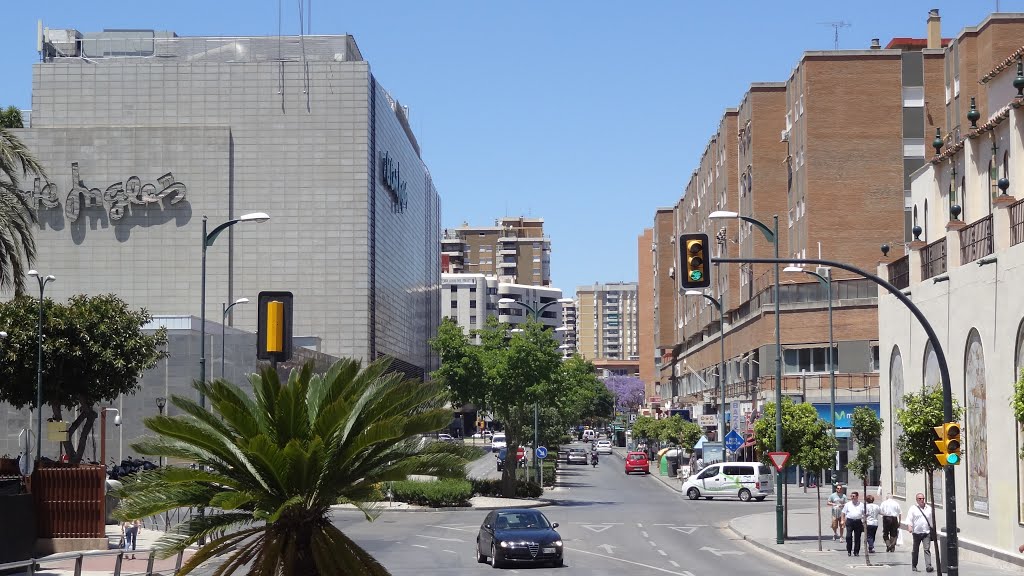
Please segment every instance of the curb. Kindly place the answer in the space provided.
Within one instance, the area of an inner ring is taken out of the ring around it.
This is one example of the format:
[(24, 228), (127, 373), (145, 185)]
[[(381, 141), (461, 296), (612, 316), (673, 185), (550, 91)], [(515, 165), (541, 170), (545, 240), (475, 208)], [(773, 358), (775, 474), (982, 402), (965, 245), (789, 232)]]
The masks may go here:
[[(433, 508), (429, 507), (401, 508), (394, 509), (388, 508), (383, 508), (379, 511), (386, 512), (406, 513), (427, 512), (448, 512), (478, 510), (492, 510), (504, 508), (540, 508), (555, 505), (555, 502), (548, 500), (532, 500), (525, 504), (509, 505), (468, 506), (454, 507), (441, 507)], [(336, 510), (359, 511), (353, 506), (345, 504), (335, 504), (330, 507), (331, 510)]]
[(778, 549), (750, 537), (735, 526), (736, 522), (741, 521), (754, 515), (743, 516), (729, 521), (728, 528), (741, 539), (761, 550), (772, 554), (786, 561), (819, 573), (831, 576), (847, 576), (847, 574), (833, 569), (829, 567), (820, 565), (793, 554)]

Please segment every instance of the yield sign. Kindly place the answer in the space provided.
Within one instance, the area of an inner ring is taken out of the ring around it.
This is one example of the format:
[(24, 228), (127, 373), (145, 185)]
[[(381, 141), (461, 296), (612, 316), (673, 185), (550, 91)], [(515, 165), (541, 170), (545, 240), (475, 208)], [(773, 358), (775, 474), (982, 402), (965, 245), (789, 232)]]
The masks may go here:
[(785, 466), (787, 462), (790, 457), (790, 453), (786, 452), (769, 452), (768, 455), (774, 466), (776, 467), (777, 471), (781, 472)]
[(583, 525), (583, 527), (595, 532), (598, 533), (602, 532), (612, 527), (612, 525), (608, 524), (600, 524), (598, 525)]
[(689, 535), (693, 534), (697, 529), (699, 527), (693, 526), (672, 526), (671, 529)]

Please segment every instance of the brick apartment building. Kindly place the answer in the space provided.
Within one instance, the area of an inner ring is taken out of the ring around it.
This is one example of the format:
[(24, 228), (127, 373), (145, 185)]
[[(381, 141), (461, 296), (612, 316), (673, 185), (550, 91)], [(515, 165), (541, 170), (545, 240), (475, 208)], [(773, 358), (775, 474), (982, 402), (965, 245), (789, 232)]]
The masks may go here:
[(543, 218), (505, 217), (496, 220), (494, 226), (472, 226), (467, 223), (457, 228), (445, 229), (441, 240), (442, 272), (451, 274), (476, 273), (497, 277), (499, 282), (532, 286), (551, 286), (550, 261), (551, 239), (544, 235)]

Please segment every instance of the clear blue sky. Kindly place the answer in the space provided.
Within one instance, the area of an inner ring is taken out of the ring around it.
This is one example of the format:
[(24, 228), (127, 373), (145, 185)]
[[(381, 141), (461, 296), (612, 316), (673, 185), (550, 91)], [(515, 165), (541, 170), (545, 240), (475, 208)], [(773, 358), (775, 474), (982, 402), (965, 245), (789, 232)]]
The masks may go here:
[[(652, 222), (655, 208), (675, 204), (725, 108), (736, 106), (751, 81), (785, 81), (803, 51), (833, 48), (833, 28), (823, 23), (843, 20), (853, 25), (840, 30), (840, 48), (866, 48), (875, 36), (884, 44), (894, 36), (924, 37), (928, 8), (940, 8), (945, 38), (979, 22), (997, 7), (994, 0), (729, 1), (479, 0), (405, 0), (367, 1), (314, 0), (312, 7), (312, 34), (353, 34), (379, 82), (411, 109), (413, 125), (442, 200), (442, 225), (485, 224), (505, 214), (543, 217), (552, 240), (553, 283), (570, 294), (583, 283), (637, 279), (636, 236)], [(270, 35), (278, 33), (278, 0), (66, 1), (37, 2), (5, 0), (0, 31), (0, 106), (30, 107), (37, 18), (46, 26), (91, 32), (109, 28), (147, 28), (176, 31), (179, 35)], [(299, 32), (297, 0), (281, 0), (285, 35)], [(1024, 0), (1000, 0), (1000, 11), (1024, 12)]]

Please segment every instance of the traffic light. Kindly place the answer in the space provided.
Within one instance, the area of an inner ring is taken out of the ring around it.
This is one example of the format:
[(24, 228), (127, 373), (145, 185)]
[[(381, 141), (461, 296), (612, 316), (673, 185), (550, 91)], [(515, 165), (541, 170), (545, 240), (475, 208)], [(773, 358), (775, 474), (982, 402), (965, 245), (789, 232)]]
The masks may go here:
[(292, 308), (293, 296), (291, 292), (269, 291), (259, 292), (258, 299), (258, 319), (257, 358), (263, 360), (270, 360), (280, 362), (289, 360), (292, 355)]
[(708, 243), (708, 235), (700, 233), (684, 234), (679, 237), (680, 258), (684, 273), (681, 280), (683, 289), (702, 288), (710, 286)]
[(961, 427), (959, 423), (951, 422), (933, 428), (939, 440), (934, 441), (940, 452), (935, 455), (941, 466), (952, 465), (958, 465), (961, 461)]

